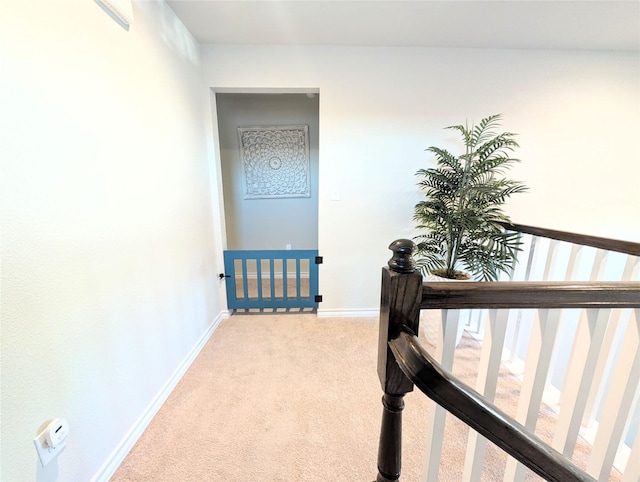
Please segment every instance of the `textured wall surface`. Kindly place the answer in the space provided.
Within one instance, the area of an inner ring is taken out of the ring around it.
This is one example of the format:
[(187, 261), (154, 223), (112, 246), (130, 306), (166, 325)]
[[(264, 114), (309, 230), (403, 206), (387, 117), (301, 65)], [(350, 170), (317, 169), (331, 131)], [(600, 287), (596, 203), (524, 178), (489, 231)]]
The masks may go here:
[[(0, 188), (2, 199), (2, 480), (91, 480), (221, 313), (209, 176), (206, 91), (201, 82), (198, 46), (163, 2), (135, 2), (131, 30), (125, 31), (93, 1), (19, 2), (1, 2), (0, 17), (2, 176)], [(66, 417), (70, 425), (69, 442), (61, 455), (44, 469), (39, 466), (32, 440), (41, 424), (52, 417)]]
[[(521, 223), (623, 239), (640, 240), (640, 216), (636, 193), (640, 170), (640, 144), (636, 141), (640, 130), (640, 67), (637, 52), (398, 48), (202, 46), (206, 85), (229, 89), (318, 88), (320, 93), (319, 249), (325, 260), (320, 273), (320, 289), (325, 298), (319, 312), (331, 313), (377, 309), (379, 301), (380, 268), (390, 256), (387, 246), (394, 239), (413, 236), (413, 207), (420, 197), (414, 173), (435, 163), (423, 150), (434, 145), (460, 150), (454, 135), (442, 128), (502, 112), (504, 129), (518, 133), (521, 147), (515, 154), (523, 160), (510, 173), (530, 186), (530, 193), (512, 197), (507, 208), (514, 220)], [(331, 200), (335, 190), (340, 191), (340, 201)]]

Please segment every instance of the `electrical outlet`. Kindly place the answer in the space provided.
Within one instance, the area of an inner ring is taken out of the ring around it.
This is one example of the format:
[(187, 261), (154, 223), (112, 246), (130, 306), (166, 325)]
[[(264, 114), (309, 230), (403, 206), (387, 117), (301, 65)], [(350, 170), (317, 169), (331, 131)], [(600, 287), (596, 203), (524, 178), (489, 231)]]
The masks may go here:
[(66, 444), (67, 439), (66, 438), (54, 446), (52, 447), (48, 445), (47, 438), (47, 431), (46, 429), (39, 433), (38, 435), (33, 441), (41, 463), (43, 467), (45, 466), (62, 451)]

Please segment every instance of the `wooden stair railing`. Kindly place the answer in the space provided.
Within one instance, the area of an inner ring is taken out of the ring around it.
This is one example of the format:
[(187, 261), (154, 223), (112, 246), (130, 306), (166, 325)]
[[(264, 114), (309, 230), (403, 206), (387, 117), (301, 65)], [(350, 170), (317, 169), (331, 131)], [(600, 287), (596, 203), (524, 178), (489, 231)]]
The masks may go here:
[(546, 480), (567, 482), (571, 481), (594, 482), (594, 479), (577, 468), (558, 452), (554, 450), (479, 394), (458, 380), (450, 373), (439, 366), (436, 360), (429, 355), (415, 335), (403, 332), (390, 342), (391, 349), (402, 370), (420, 390), (449, 412), (535, 472)]
[[(546, 480), (561, 482), (596, 480), (577, 467), (567, 458), (540, 440), (523, 426), (510, 418), (482, 396), (459, 381), (432, 358), (421, 345), (417, 337), (421, 309), (502, 308), (640, 308), (640, 283), (582, 282), (578, 283), (542, 282), (449, 283), (437, 282), (423, 283), (412, 256), (416, 246), (409, 240), (397, 240), (388, 247), (394, 252), (387, 267), (383, 268), (382, 278), (378, 361), (378, 373), (383, 391), (383, 410), (378, 457), (378, 471), (377, 482), (394, 482), (400, 479), (403, 397), (416, 386), (441, 406)], [(631, 242), (631, 255), (638, 246)]]
[(587, 246), (631, 255), (640, 256), (640, 243), (614, 239), (574, 233), (513, 223), (498, 223), (506, 229), (512, 231), (529, 234), (542, 237), (571, 243), (579, 245)]

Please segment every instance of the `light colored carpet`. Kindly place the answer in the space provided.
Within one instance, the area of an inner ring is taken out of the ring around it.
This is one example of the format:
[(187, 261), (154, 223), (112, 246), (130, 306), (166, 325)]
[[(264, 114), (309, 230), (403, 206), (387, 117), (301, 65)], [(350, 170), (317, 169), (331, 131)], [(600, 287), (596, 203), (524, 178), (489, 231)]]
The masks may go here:
[[(233, 315), (223, 321), (113, 477), (112, 482), (137, 481), (215, 481), (246, 482), (295, 481), (304, 482), (321, 481), (370, 482), (375, 480), (378, 437), (382, 410), (381, 399), (382, 394), (376, 371), (378, 320), (373, 318), (318, 318), (313, 314)], [(426, 414), (432, 403), (418, 391), (406, 395), (403, 416), (403, 482), (418, 481), (422, 470), (426, 431)], [(461, 480), (468, 428), (450, 415), (447, 420), (440, 479), (445, 482)], [(479, 353), (477, 342), (464, 336), (453, 369), (468, 383), (473, 384)], [(489, 447), (483, 481), (501, 480), (506, 456), (494, 447)], [(501, 378), (501, 391), (496, 403), (504, 409), (513, 412), (518, 386), (514, 378), (505, 373)], [(548, 432), (548, 423), (541, 421), (538, 425)]]

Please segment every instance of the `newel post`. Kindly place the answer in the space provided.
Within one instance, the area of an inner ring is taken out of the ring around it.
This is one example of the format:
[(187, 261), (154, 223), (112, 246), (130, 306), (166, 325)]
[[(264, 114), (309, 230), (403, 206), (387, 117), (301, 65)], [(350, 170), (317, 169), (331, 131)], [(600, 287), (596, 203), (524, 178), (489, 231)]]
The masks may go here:
[(388, 345), (389, 341), (397, 337), (403, 325), (418, 334), (420, 307), (422, 292), (422, 276), (415, 270), (415, 262), (412, 257), (416, 247), (412, 240), (400, 239), (393, 242), (388, 248), (393, 251), (393, 256), (382, 270), (382, 279), (378, 354), (378, 374), (384, 394), (382, 400), (383, 410), (378, 455), (378, 474), (376, 482), (394, 482), (399, 480), (401, 467), (402, 411), (404, 407), (404, 395), (413, 390), (413, 384), (400, 369)]

